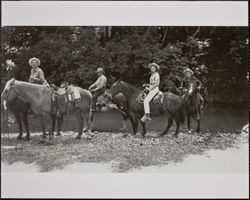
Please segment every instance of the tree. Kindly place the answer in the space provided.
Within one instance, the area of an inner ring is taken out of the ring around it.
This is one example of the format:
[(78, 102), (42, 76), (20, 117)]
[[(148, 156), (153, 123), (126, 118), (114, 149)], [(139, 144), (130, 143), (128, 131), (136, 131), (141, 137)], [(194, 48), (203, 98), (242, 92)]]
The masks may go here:
[[(96, 78), (95, 70), (99, 67), (103, 67), (109, 80), (108, 85), (111, 85), (111, 77), (118, 76), (133, 84), (139, 86), (148, 81), (150, 73), (146, 66), (151, 62), (157, 62), (161, 67), (161, 88), (167, 85), (179, 82), (183, 75), (182, 71), (188, 67), (192, 69), (197, 77), (204, 83), (203, 94), (210, 101), (230, 101), (247, 100), (247, 85), (245, 80), (247, 69), (247, 28), (243, 27), (163, 27), (159, 26), (143, 27), (136, 27), (99, 26), (95, 27), (2, 27), (3, 49), (3, 60), (11, 59), (15, 62), (17, 71), (16, 75), (18, 79), (27, 80), (30, 72), (28, 61), (31, 57), (38, 57), (41, 61), (41, 66), (45, 73), (46, 79), (51, 83), (58, 84), (64, 80), (69, 81), (83, 87), (88, 87)], [(2, 67), (2, 71), (6, 77), (5, 65), (3, 62)]]

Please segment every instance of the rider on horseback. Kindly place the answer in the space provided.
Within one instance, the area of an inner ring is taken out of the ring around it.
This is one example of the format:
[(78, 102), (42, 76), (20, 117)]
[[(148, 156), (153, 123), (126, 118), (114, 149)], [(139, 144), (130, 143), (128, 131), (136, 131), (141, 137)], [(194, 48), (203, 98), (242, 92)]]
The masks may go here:
[(151, 120), (150, 115), (150, 108), (149, 104), (150, 102), (159, 91), (160, 77), (159, 73), (158, 72), (160, 68), (160, 66), (159, 65), (155, 63), (152, 63), (147, 66), (150, 68), (151, 72), (150, 83), (148, 84), (143, 84), (143, 85), (148, 93), (144, 100), (144, 110), (145, 114), (144, 115), (141, 119), (142, 122), (144, 122), (148, 120)]
[(42, 69), (40, 68), (39, 67), (41, 62), (39, 62), (41, 61), (37, 58), (34, 57), (29, 60), (29, 65), (32, 67), (30, 76), (29, 81), (31, 83), (43, 85), (48, 85), (48, 84), (44, 77), (44, 73)]
[(202, 109), (204, 104), (204, 100), (203, 98), (199, 92), (201, 88), (202, 84), (202, 82), (194, 76), (194, 72), (190, 69), (189, 68), (183, 71), (184, 75), (184, 80), (182, 84), (182, 88), (184, 89), (184, 92), (187, 92), (188, 88), (190, 83), (195, 83), (197, 84), (197, 88), (198, 92), (197, 93), (197, 97), (201, 106)]
[(98, 68), (96, 72), (97, 72), (98, 76), (98, 78), (96, 82), (89, 87), (89, 90), (92, 92), (94, 92), (92, 99), (92, 109), (95, 110), (96, 108), (96, 103), (97, 99), (100, 95), (104, 94), (106, 87), (107, 79), (104, 75), (104, 71), (103, 68)]

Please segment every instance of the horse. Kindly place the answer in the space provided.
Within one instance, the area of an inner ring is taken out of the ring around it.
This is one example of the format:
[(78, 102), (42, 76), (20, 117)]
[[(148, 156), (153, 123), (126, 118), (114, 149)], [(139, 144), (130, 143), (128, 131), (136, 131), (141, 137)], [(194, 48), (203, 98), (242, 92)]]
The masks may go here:
[[(4, 90), (2, 94), (3, 101), (6, 102), (9, 94), (13, 90), (25, 100), (30, 106), (35, 115), (39, 118), (42, 128), (43, 135), (42, 136), (44, 140), (46, 137), (46, 132), (47, 126), (49, 131), (49, 139), (53, 139), (53, 128), (54, 130), (53, 123), (53, 119), (57, 114), (57, 109), (55, 108), (55, 104), (52, 97), (52, 89), (46, 85), (39, 85), (21, 81), (15, 80), (15, 78), (11, 78), (6, 84)], [(86, 119), (86, 130), (91, 132), (91, 116), (92, 96), (90, 92), (84, 89), (77, 87), (81, 97), (79, 104), (79, 108), (75, 109), (79, 120), (79, 132), (76, 138), (80, 140), (83, 130), (83, 119)], [(60, 101), (56, 102), (60, 104)]]
[[(158, 101), (157, 103), (152, 101), (150, 102), (151, 114), (153, 116), (157, 116), (167, 114), (168, 118), (168, 124), (166, 128), (159, 136), (163, 136), (167, 134), (170, 128), (171, 128), (174, 120), (176, 124), (176, 128), (175, 132), (173, 136), (176, 137), (179, 133), (179, 126), (184, 122), (185, 118), (185, 110), (184, 103), (182, 98), (170, 92), (163, 93), (163, 98), (162, 102)], [(128, 111), (133, 117), (133, 123), (132, 127), (134, 136), (137, 133), (139, 120), (143, 116), (144, 112), (143, 103), (139, 102), (138, 98), (143, 92), (143, 91), (121, 80), (117, 80), (111, 87), (112, 97), (113, 97), (119, 93), (123, 93), (126, 98), (128, 102)], [(146, 127), (145, 122), (140, 121), (143, 129), (142, 136), (143, 138), (146, 134)]]
[[(103, 96), (104, 96), (103, 100), (105, 105), (108, 105), (109, 108), (118, 110), (122, 115), (123, 119), (123, 127), (119, 130), (123, 131), (127, 131), (128, 130), (126, 122), (128, 119), (131, 123), (133, 127), (133, 119), (132, 115), (128, 112), (128, 102), (126, 98), (123, 94), (124, 93), (119, 93), (112, 97), (111, 91), (110, 90), (106, 90)], [(115, 107), (112, 105), (115, 104)]]
[[(30, 139), (30, 133), (28, 119), (30, 108), (29, 104), (14, 90), (10, 90), (10, 91), (6, 97), (6, 93), (3, 92), (1, 95), (1, 101), (6, 115), (7, 113), (7, 109), (8, 109), (13, 113), (17, 123), (19, 131), (19, 133), (17, 137), (17, 140), (21, 140), (23, 137), (23, 124), (26, 131), (26, 136), (25, 138), (28, 142)], [(63, 119), (61, 118), (57, 118), (55, 114), (52, 114), (52, 135), (53, 133), (54, 135), (56, 119), (58, 123), (57, 134), (58, 135), (60, 135), (61, 128), (60, 127), (61, 124)]]
[(191, 117), (196, 118), (197, 122), (197, 126), (196, 131), (198, 134), (200, 131), (200, 126), (201, 108), (201, 100), (198, 95), (199, 93), (199, 91), (197, 87), (197, 83), (194, 81), (193, 81), (188, 84), (188, 88), (186, 92), (183, 91), (183, 93), (182, 97), (185, 103), (186, 110), (187, 120), (188, 133), (191, 133), (191, 127), (190, 129), (191, 121)]

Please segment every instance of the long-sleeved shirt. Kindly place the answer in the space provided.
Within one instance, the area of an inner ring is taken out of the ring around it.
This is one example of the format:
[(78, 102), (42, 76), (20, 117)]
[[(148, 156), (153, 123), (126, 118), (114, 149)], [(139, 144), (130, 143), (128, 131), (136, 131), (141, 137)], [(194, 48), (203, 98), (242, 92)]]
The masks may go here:
[(160, 84), (160, 76), (158, 72), (153, 72), (155, 73), (151, 74), (149, 88), (149, 90), (151, 90), (159, 86)]
[(189, 79), (185, 79), (183, 82), (182, 87), (183, 87), (187, 89), (188, 89), (190, 83), (196, 83), (198, 88), (200, 88), (202, 86), (202, 82), (194, 76), (193, 76)]
[(44, 84), (47, 83), (47, 82), (44, 77), (44, 74), (41, 68), (37, 67), (36, 69), (33, 68), (32, 70), (31, 68), (31, 72), (29, 80), (30, 83), (40, 84)]
[(91, 88), (95, 88), (95, 90), (104, 89), (106, 87), (107, 79), (104, 75), (101, 75), (94, 84), (91, 85)]

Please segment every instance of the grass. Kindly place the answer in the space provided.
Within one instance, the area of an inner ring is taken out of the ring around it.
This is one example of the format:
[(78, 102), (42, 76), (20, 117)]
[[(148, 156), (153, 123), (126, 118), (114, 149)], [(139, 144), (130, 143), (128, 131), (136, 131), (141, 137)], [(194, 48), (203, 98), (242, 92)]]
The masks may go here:
[[(19, 161), (25, 162), (26, 164), (34, 163), (40, 166), (41, 172), (47, 172), (52, 170), (55, 168), (62, 168), (67, 165), (77, 162), (90, 162), (99, 163), (112, 162), (114, 172), (128, 172), (133, 169), (153, 165), (165, 165), (171, 162), (180, 162), (189, 155), (196, 154), (201, 154), (210, 149), (225, 149), (234, 145), (240, 135), (236, 133), (220, 132), (204, 132), (200, 135), (194, 134), (180, 133), (178, 138), (173, 138), (169, 135), (162, 138), (157, 137), (158, 132), (149, 132), (144, 140), (138, 133), (138, 136), (133, 136), (128, 133), (119, 132), (115, 133), (107, 132), (97, 132), (91, 139), (83, 135), (82, 140), (75, 140), (76, 132), (66, 131), (68, 132), (63, 132), (62, 136), (55, 137), (54, 140), (41, 143), (41, 136), (36, 135), (31, 137), (31, 141), (17, 141), (16, 138), (2, 138), (1, 152), (2, 162), (6, 162), (9, 164)], [(16, 147), (14, 148), (5, 148), (9, 146)]]

